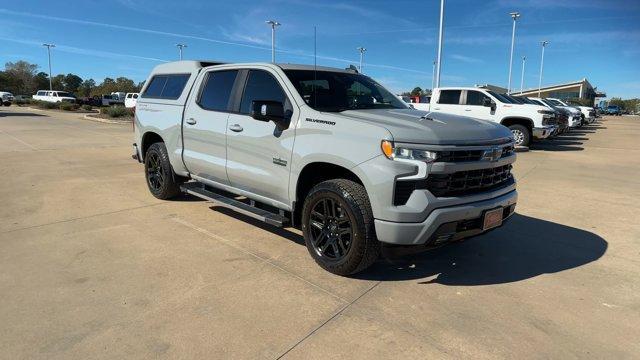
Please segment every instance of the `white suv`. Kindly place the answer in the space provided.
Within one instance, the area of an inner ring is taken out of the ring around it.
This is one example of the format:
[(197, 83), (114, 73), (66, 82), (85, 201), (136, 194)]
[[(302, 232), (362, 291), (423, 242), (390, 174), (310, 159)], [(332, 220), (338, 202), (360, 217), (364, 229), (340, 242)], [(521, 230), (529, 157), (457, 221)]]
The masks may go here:
[(431, 101), (430, 109), (434, 112), (440, 112), (466, 116), (499, 123), (509, 128), (513, 134), (517, 146), (528, 146), (533, 139), (544, 139), (557, 132), (557, 123), (554, 112), (545, 107), (536, 105), (518, 103), (490, 90), (471, 87), (449, 87), (435, 89)]
[(62, 91), (56, 91), (38, 90), (36, 94), (33, 97), (34, 100), (57, 103), (55, 102), (66, 102), (75, 103), (76, 99), (74, 95), (68, 92)]

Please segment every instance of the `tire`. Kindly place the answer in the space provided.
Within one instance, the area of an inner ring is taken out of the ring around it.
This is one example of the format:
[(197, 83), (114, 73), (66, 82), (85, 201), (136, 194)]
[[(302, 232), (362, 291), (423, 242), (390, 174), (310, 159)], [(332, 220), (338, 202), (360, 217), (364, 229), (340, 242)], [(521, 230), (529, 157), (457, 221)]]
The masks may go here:
[(516, 141), (516, 146), (529, 146), (531, 141), (531, 133), (528, 128), (522, 125), (518, 124), (513, 124), (508, 127), (511, 131)]
[(160, 142), (151, 145), (147, 151), (144, 158), (145, 176), (149, 190), (153, 196), (159, 199), (169, 199), (174, 197), (180, 193), (180, 184), (185, 181), (175, 174), (170, 163), (167, 151), (164, 143)]
[(319, 183), (312, 188), (305, 200), (302, 212), (302, 229), (307, 249), (314, 260), (324, 269), (332, 273), (343, 276), (354, 274), (367, 268), (375, 262), (380, 252), (380, 244), (376, 238), (372, 211), (368, 196), (363, 186), (350, 180), (342, 179), (334, 179)]
[(4, 102), (3, 105), (7, 107), (8, 107), (12, 104), (9, 102)]

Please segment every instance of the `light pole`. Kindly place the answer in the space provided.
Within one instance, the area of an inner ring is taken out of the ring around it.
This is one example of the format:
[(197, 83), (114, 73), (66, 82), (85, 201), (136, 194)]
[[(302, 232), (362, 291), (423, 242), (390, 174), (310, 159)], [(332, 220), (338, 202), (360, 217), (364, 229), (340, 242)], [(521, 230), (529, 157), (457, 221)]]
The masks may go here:
[(433, 88), (435, 87), (435, 78), (436, 64), (436, 60), (434, 60), (432, 64), (432, 84), (431, 89), (433, 92)]
[(513, 20), (512, 35), (511, 48), (510, 55), (509, 68), (508, 85), (508, 89), (507, 94), (511, 93), (511, 89), (512, 71), (513, 56), (515, 41), (516, 20), (520, 17), (520, 13), (516, 12), (511, 12), (510, 15), (511, 16)]
[(541, 42), (542, 48), (541, 62), (539, 78), (538, 95), (539, 98), (541, 95), (541, 86), (543, 75), (544, 55), (546, 45), (550, 44), (549, 43), (549, 41), (545, 40)]
[(52, 89), (52, 80), (51, 61), (51, 48), (55, 48), (55, 44), (50, 44), (44, 43), (43, 46), (47, 47), (48, 55), (48, 60), (49, 74), (49, 78), (50, 92)]
[(443, 31), (444, 21), (444, 0), (441, 0), (440, 9), (440, 16), (439, 35), (438, 46), (437, 57), (436, 72), (436, 76), (435, 83), (436, 87), (440, 87), (441, 66), (442, 54)]
[(187, 47), (187, 45), (185, 44), (179, 44), (181, 43), (175, 45), (179, 48), (179, 59), (182, 60), (183, 60), (183, 49)]
[(275, 30), (276, 26), (280, 26), (281, 24), (278, 22), (274, 20), (269, 20), (265, 22), (270, 25), (272, 30), (272, 63), (275, 63)]
[(523, 92), (524, 84), (524, 76), (525, 68), (526, 56), (522, 56), (522, 65), (521, 82), (521, 89), (520, 94), (524, 93)]
[(359, 51), (360, 55), (359, 68), (359, 72), (362, 73), (363, 62), (364, 52), (366, 52), (367, 49), (363, 47), (358, 47), (357, 50)]

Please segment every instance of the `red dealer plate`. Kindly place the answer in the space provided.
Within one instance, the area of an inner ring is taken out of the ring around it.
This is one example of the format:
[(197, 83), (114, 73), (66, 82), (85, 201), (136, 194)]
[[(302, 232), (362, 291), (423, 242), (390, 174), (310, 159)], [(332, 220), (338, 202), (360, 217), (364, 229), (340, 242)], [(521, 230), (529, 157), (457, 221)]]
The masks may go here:
[(502, 224), (503, 216), (503, 208), (498, 208), (485, 212), (483, 222), (483, 230), (486, 230), (500, 226)]

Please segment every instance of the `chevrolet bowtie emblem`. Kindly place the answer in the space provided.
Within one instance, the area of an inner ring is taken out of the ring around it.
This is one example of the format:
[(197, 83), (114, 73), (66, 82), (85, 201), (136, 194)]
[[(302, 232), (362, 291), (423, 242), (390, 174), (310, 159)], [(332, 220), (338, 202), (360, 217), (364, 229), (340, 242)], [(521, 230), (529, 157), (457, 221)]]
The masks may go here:
[(484, 150), (482, 157), (483, 160), (494, 162), (501, 158), (502, 154), (502, 149), (497, 147), (488, 150)]

